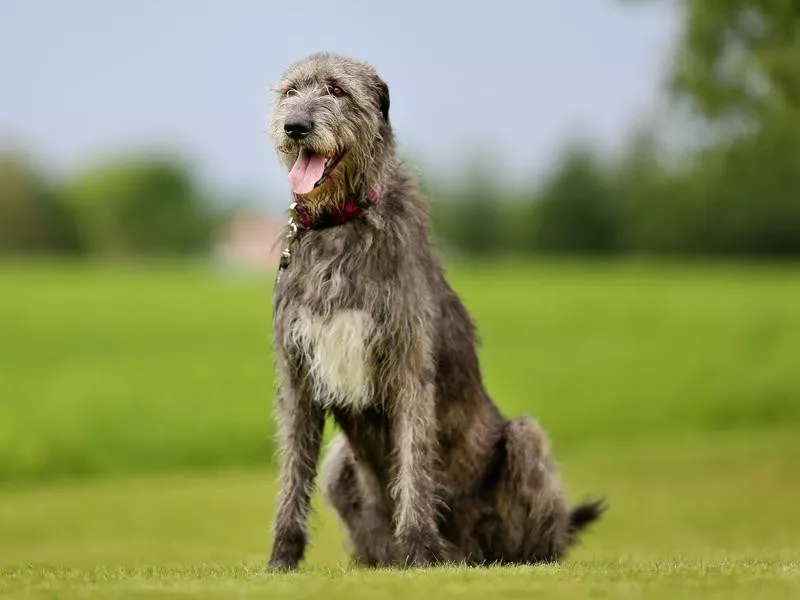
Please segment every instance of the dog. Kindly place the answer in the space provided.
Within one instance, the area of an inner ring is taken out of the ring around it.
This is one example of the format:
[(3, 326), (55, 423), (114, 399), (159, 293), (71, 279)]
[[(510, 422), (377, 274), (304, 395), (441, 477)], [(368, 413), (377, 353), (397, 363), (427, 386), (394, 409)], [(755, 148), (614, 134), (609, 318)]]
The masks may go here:
[(388, 86), (369, 64), (332, 54), (318, 52), (289, 67), (278, 86), (268, 127), (279, 157), (287, 169), (294, 200), (274, 293), (274, 346), (280, 384), (276, 400), (281, 456), (280, 488), (269, 567), (274, 570), (297, 569), (308, 542), (307, 524), (326, 416), (331, 415), (341, 430), (329, 449), (321, 474), (323, 492), (345, 527), (356, 563), (371, 566), (424, 566), (451, 560), (470, 564), (547, 562), (563, 557), (579, 532), (604, 512), (602, 500), (569, 506), (545, 434), (535, 421), (525, 417), (508, 420), (493, 403), (483, 385), (476, 350), (475, 328), (469, 314), (447, 281), (430, 242), (428, 206), (411, 174), (396, 157)]

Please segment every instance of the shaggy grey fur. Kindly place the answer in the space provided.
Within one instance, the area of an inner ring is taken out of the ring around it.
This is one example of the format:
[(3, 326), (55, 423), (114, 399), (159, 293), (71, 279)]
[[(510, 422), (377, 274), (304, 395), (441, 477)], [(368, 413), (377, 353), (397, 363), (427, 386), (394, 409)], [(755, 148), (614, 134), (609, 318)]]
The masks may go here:
[[(427, 204), (407, 170), (397, 161), (389, 113), (389, 89), (369, 65), (332, 54), (315, 54), (293, 65), (282, 77), (269, 127), (282, 163), (291, 169), (302, 147), (327, 156), (347, 151), (328, 179), (300, 200), (314, 212), (376, 189), (381, 201), (345, 225), (304, 231), (291, 245), (292, 259), (277, 281), (274, 298), (274, 334), (280, 389), (276, 400), (282, 456), (281, 480), (270, 568), (296, 569), (307, 545), (307, 523), (326, 414), (332, 415), (341, 430), (328, 452), (322, 476), (325, 495), (347, 529), (355, 561), (367, 565), (425, 565), (440, 561), (462, 561), (474, 564), (550, 562), (563, 556), (579, 530), (598, 517), (602, 510), (599, 502), (569, 508), (545, 435), (531, 418), (507, 420), (482, 387), (473, 322), (446, 280), (429, 241)], [(313, 126), (306, 136), (295, 140), (287, 134), (287, 123), (299, 119)]]

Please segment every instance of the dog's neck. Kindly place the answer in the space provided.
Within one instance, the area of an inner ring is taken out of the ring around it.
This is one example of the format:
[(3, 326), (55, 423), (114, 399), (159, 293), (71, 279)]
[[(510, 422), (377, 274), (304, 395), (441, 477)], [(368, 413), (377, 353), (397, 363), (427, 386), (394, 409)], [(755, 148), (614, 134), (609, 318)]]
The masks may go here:
[(380, 200), (380, 194), (376, 188), (369, 188), (365, 194), (351, 195), (342, 202), (318, 207), (305, 203), (303, 197), (295, 194), (295, 200), (290, 208), (291, 218), (299, 229), (321, 229), (343, 224), (355, 218), (370, 207), (377, 204)]
[(325, 205), (313, 211), (304, 201), (302, 197), (295, 195), (295, 200), (290, 207), (290, 216), (284, 249), (281, 254), (278, 276), (288, 267), (291, 256), (291, 247), (294, 241), (301, 232), (314, 229), (323, 229), (344, 224), (354, 219), (370, 207), (379, 203), (380, 195), (376, 188), (369, 188), (365, 194), (358, 196), (352, 196), (340, 204)]

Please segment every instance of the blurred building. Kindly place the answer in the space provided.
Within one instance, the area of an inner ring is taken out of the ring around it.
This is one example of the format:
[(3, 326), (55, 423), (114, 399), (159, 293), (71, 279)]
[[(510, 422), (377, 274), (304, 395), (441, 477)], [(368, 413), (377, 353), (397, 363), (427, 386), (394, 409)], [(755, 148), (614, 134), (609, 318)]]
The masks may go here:
[(253, 212), (240, 212), (233, 215), (226, 225), (221, 228), (215, 243), (215, 255), (222, 261), (233, 266), (264, 270), (274, 270), (278, 265), (285, 220), (275, 215), (266, 215)]

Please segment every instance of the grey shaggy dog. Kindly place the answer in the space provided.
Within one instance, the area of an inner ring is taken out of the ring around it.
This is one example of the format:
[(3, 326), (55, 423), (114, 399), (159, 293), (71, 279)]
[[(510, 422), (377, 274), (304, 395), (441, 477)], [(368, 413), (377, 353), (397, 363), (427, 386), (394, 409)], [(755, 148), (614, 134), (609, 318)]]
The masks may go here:
[(288, 244), (290, 259), (279, 274), (274, 295), (274, 339), (280, 386), (277, 400), (282, 466), (270, 569), (295, 569), (303, 557), (308, 538), (307, 525), (326, 415), (331, 415), (342, 431), (330, 446), (322, 471), (324, 494), (347, 530), (355, 562), (365, 565), (423, 566), (446, 560), (471, 564), (551, 562), (563, 556), (580, 530), (602, 514), (600, 501), (569, 507), (545, 435), (530, 418), (505, 419), (483, 387), (477, 356), (474, 326), (466, 310), (447, 282), (430, 244), (428, 208), (412, 177), (395, 156), (388, 87), (371, 66), (334, 54), (314, 54), (292, 66), (283, 76), (268, 127), (304, 215), (313, 221), (356, 202), (358, 213), (323, 226), (307, 225)]

